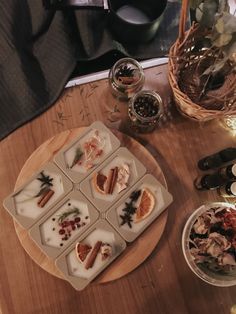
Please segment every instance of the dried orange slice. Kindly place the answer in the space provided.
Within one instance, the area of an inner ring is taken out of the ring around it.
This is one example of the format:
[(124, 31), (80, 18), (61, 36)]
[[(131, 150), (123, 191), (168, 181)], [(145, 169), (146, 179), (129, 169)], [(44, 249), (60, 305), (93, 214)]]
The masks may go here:
[(104, 175), (100, 173), (96, 173), (94, 176), (94, 183), (96, 190), (100, 193), (105, 194), (105, 184), (107, 180), (107, 177)]
[(92, 247), (86, 244), (81, 243), (77, 243), (76, 246), (76, 255), (78, 259), (80, 262), (84, 262), (84, 261), (89, 253), (91, 251)]
[(136, 223), (141, 221), (151, 214), (152, 210), (153, 211), (155, 204), (155, 198), (151, 191), (149, 189), (145, 188), (142, 191), (140, 202), (135, 214), (134, 221)]

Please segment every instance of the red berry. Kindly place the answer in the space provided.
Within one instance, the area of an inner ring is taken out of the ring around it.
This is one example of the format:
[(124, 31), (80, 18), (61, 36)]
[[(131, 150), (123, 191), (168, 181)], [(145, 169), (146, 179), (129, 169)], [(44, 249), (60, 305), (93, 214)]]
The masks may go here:
[(81, 218), (80, 220), (80, 217), (76, 217), (74, 221), (77, 223), (80, 222)]
[(77, 229), (76, 228), (73, 224), (72, 229), (73, 230)]
[(65, 233), (65, 230), (64, 229), (60, 229), (59, 231), (59, 235), (60, 233), (61, 235)]
[(75, 221), (70, 221), (70, 224), (73, 225), (75, 224)]

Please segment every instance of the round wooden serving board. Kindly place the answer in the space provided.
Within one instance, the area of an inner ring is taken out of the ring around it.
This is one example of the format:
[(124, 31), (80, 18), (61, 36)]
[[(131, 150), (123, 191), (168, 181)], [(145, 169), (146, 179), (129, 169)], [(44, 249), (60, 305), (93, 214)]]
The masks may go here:
[[(104, 283), (117, 279), (129, 273), (141, 264), (152, 252), (159, 241), (164, 230), (168, 215), (168, 210), (166, 210), (147, 228), (148, 229), (131, 244), (127, 248), (118, 259), (116, 259), (96, 280), (97, 283)], [(80, 134), (85, 128), (77, 128), (62, 132), (48, 140), (35, 150), (24, 165), (16, 181), (15, 189), (22, 185), (35, 172), (45, 163), (52, 159), (55, 154), (66, 144), (68, 143)], [(158, 164), (147, 149), (134, 139), (117, 131), (113, 130), (113, 133), (121, 140), (121, 146), (127, 147), (146, 167), (148, 172), (152, 174), (166, 187), (166, 182), (163, 173)], [(17, 235), (23, 247), (30, 256), (38, 265), (51, 274), (60, 278), (63, 278), (63, 276), (56, 267), (53, 260), (48, 258), (33, 241), (29, 236), (27, 231), (18, 224), (14, 222)]]

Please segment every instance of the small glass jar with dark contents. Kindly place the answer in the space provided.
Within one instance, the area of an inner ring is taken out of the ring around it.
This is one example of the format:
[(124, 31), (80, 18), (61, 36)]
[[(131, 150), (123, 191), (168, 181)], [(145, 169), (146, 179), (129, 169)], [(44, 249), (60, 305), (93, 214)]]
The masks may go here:
[(163, 103), (160, 95), (153, 91), (143, 90), (134, 95), (133, 98), (131, 98), (129, 103), (128, 114), (131, 121), (131, 126), (134, 131), (141, 133), (148, 133), (153, 131), (157, 125), (158, 122), (163, 113)]
[(109, 84), (113, 95), (118, 98), (122, 100), (127, 100), (131, 98), (134, 94), (141, 90), (144, 84), (145, 78), (143, 70), (141, 66), (135, 59), (129, 58), (122, 58), (115, 63), (109, 72)]

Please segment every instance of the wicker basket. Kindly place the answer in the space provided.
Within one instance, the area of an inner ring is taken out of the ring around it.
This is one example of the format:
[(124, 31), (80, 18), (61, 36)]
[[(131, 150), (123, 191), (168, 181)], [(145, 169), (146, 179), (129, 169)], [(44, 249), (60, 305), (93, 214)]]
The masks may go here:
[[(176, 105), (181, 114), (195, 121), (206, 121), (224, 116), (236, 114), (236, 75), (231, 71), (229, 75), (225, 76), (223, 84), (217, 89), (209, 92), (201, 100), (201, 90), (198, 90), (193, 83), (195, 79), (198, 79), (200, 73), (203, 73), (204, 69), (204, 65), (210, 64), (214, 62), (214, 58), (219, 57), (211, 54), (206, 55), (206, 49), (198, 50), (194, 53), (194, 48), (199, 39), (206, 35), (207, 31), (202, 30), (197, 23), (193, 23), (189, 30), (185, 32), (185, 28), (188, 9), (188, 0), (183, 0), (179, 25), (179, 34), (178, 38), (174, 44), (170, 49), (169, 56), (169, 80), (173, 93)], [(186, 80), (185, 89), (182, 85), (182, 81), (184, 80), (184, 75)]]

